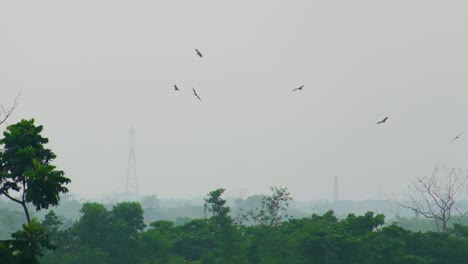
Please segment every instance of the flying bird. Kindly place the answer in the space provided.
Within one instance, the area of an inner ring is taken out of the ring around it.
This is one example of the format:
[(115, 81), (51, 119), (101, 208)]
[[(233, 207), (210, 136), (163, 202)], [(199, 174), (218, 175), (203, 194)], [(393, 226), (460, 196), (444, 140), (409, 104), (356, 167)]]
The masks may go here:
[(193, 87), (192, 88), (192, 89), (194, 93), (194, 94), (200, 101), (201, 102), (202, 102), (201, 98), (200, 98)]
[(180, 91), (180, 89), (176, 86), (178, 85), (174, 85), (174, 90), (176, 91)]
[(450, 142), (452, 142), (457, 139), (460, 139), (458, 138), (464, 134), (464, 132), (460, 134), (453, 138)]
[(384, 119), (376, 123), (378, 124), (385, 123), (387, 121), (388, 117), (385, 117)]
[(199, 57), (202, 58), (203, 56), (203, 54), (197, 49), (195, 49), (196, 52)]
[(297, 90), (301, 91), (305, 85), (301, 85), (301, 86), (292, 90), (291, 92), (293, 92)]

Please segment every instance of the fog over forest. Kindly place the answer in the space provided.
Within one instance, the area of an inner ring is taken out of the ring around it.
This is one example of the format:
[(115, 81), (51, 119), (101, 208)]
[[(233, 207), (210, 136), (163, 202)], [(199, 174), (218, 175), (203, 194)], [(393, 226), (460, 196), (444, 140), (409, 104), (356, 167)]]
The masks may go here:
[(0, 1), (0, 264), (132, 264), (316, 264), (439, 264), (468, 263), (468, 63), (468, 2), (424, 0), (359, 0), (317, 1), (313, 0), (163, 1), (140, 0), (24, 1)]

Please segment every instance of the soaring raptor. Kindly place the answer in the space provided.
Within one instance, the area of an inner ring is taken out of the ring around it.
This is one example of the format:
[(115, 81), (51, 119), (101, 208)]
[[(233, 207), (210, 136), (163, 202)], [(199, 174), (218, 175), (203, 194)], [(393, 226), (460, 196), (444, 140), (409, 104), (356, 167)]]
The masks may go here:
[(389, 117), (385, 117), (385, 118), (378, 122), (377, 123), (377, 124), (381, 124), (386, 122), (388, 118)]
[(192, 88), (192, 89), (194, 93), (194, 94), (200, 101), (201, 102), (202, 102), (201, 98), (200, 98), (193, 87)]
[(292, 90), (291, 92), (293, 92), (297, 90), (301, 91), (305, 85), (301, 85), (301, 86)]

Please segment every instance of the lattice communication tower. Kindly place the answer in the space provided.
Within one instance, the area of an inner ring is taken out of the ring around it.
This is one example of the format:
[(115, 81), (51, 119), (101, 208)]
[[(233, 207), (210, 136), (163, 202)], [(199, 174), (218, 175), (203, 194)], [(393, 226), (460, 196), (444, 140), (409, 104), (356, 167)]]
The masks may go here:
[(130, 130), (130, 148), (128, 162), (127, 175), (125, 191), (126, 197), (127, 195), (130, 200), (139, 200), (138, 185), (136, 170), (135, 147), (135, 133), (133, 127)]

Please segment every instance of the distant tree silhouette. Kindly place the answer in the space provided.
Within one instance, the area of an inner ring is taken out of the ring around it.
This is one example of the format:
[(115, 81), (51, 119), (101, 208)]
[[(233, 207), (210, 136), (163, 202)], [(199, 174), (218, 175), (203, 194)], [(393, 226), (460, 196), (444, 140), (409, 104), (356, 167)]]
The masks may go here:
[(468, 213), (468, 210), (462, 206), (459, 202), (466, 194), (466, 175), (463, 175), (462, 171), (454, 169), (449, 170), (443, 169), (444, 175), (439, 174), (440, 169), (436, 168), (431, 175), (417, 178), (409, 187), (406, 196), (409, 202), (396, 202), (401, 206), (412, 210), (427, 218), (433, 219), (439, 232), (447, 233), (448, 229), (447, 224), (454, 213), (458, 213), (460, 223)]

